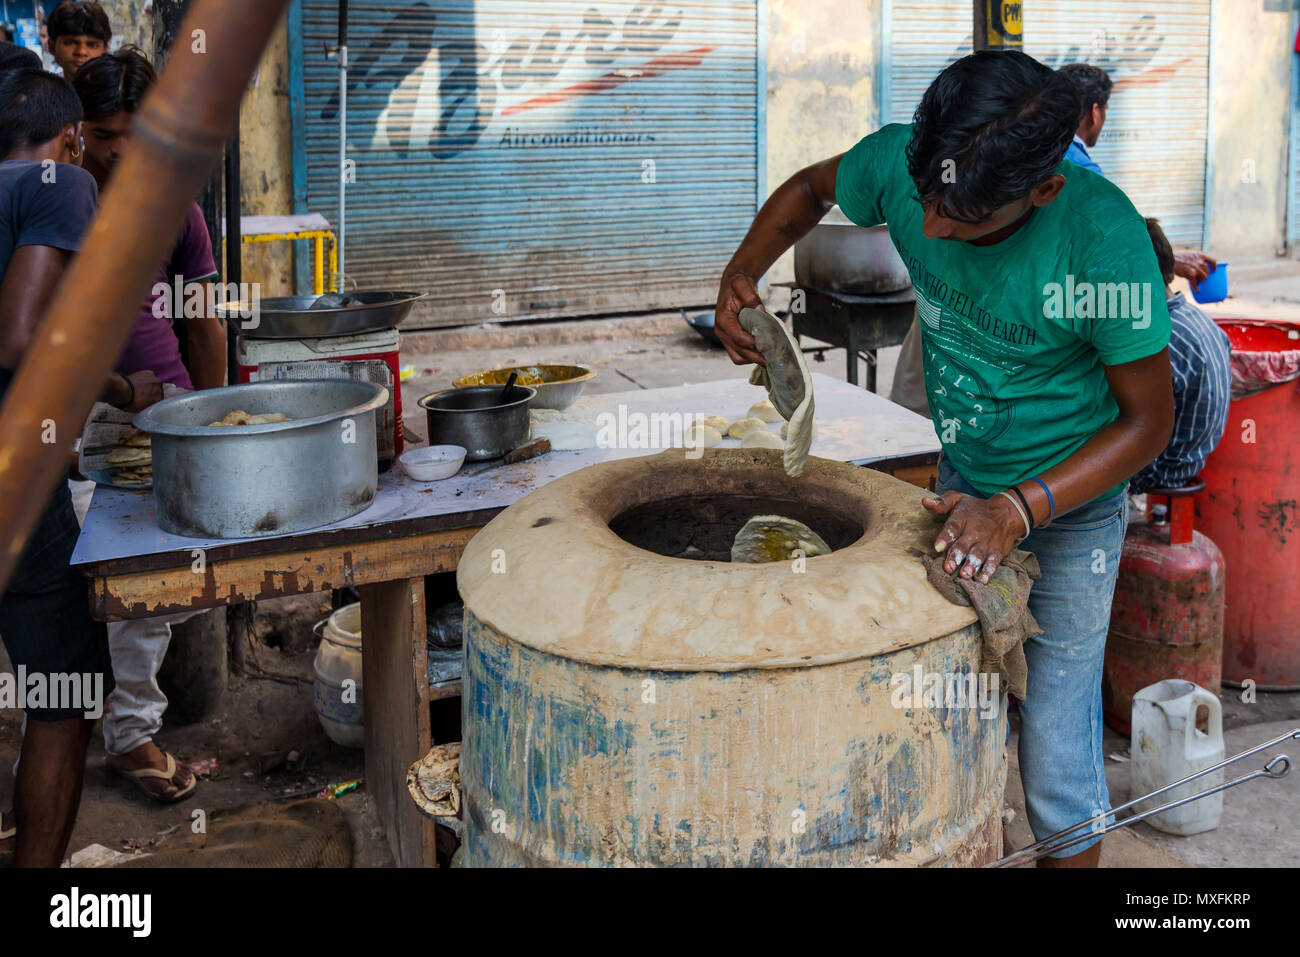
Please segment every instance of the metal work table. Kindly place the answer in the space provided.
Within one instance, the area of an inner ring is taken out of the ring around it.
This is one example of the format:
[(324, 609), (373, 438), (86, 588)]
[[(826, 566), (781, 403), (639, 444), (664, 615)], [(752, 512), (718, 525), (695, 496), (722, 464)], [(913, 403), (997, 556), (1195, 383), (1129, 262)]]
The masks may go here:
[[(359, 515), (319, 529), (255, 539), (206, 540), (170, 535), (157, 527), (151, 493), (100, 487), (96, 489), (71, 563), (89, 578), (92, 612), (99, 620), (121, 620), (352, 586), (361, 593), (366, 780), (399, 866), (434, 865), (433, 823), (418, 811), (405, 788), (405, 771), (431, 747), (429, 700), (459, 693), (455, 687), (430, 693), (427, 677), (424, 575), (454, 571), (468, 539), (501, 510), (549, 481), (594, 463), (654, 453), (656, 449), (593, 449), (562, 451), (469, 477), (417, 484), (395, 469), (381, 476), (375, 502)], [(817, 432), (812, 454), (883, 469), (920, 485), (932, 470), (939, 447), (931, 422), (875, 395), (814, 372)], [(569, 413), (630, 412), (683, 412), (739, 418), (765, 393), (739, 378), (685, 386), (584, 397)]]
[(847, 350), (847, 382), (858, 385), (857, 359), (861, 353), (867, 353), (867, 390), (874, 392), (876, 387), (876, 351), (880, 348), (901, 344), (913, 320), (914, 295), (911, 286), (901, 292), (868, 296), (824, 292), (805, 288), (805, 312), (792, 314), (793, 332), (798, 342), (803, 335)]

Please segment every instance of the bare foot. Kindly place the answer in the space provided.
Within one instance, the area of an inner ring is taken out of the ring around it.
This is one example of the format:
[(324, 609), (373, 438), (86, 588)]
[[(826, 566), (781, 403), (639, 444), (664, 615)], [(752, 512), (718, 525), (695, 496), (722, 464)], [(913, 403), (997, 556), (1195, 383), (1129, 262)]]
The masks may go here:
[[(160, 771), (166, 771), (167, 761), (166, 754), (150, 740), (132, 750), (120, 755), (108, 755), (107, 761), (108, 767), (128, 771), (136, 771), (148, 768)], [(173, 799), (194, 781), (194, 775), (187, 766), (177, 761), (175, 772), (171, 778), (147, 777), (140, 779), (141, 786), (156, 799), (166, 802)]]

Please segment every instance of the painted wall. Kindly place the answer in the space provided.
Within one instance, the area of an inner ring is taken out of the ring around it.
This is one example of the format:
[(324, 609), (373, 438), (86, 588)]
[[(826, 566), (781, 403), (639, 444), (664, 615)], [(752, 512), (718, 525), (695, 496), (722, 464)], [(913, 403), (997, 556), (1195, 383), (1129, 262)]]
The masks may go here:
[(1267, 0), (1218, 0), (1212, 38), (1213, 188), (1209, 213), (1211, 251), (1224, 258), (1259, 259), (1275, 255), (1283, 245), (1286, 212), (1288, 117), (1291, 99), (1291, 62), (1295, 28), (1292, 15)]
[[(794, 172), (812, 163), (844, 151), (880, 124), (876, 100), (882, 0), (768, 0), (767, 65), (766, 177), (769, 194)], [(767, 274), (770, 282), (793, 280), (793, 257), (789, 252)]]
[[(283, 215), (293, 213), (290, 138), (289, 76), (286, 29), (282, 21), (273, 34), (241, 106), (241, 202), (243, 215)], [(261, 295), (265, 297), (294, 294), (292, 244), (287, 242), (243, 244), (242, 271), (244, 282), (262, 282)]]
[(152, 0), (99, 0), (109, 19), (113, 31), (112, 50), (127, 44), (138, 46), (151, 61), (153, 56), (152, 26)]

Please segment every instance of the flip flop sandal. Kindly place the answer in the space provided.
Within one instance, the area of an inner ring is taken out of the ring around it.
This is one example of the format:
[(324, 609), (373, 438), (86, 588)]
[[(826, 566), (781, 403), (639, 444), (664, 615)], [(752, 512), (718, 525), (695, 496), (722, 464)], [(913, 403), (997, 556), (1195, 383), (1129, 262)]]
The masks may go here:
[[(18, 829), (11, 824), (6, 827), (5, 820), (5, 815), (0, 812), (0, 841), (6, 840), (15, 836)], [(12, 820), (12, 811), (9, 815), (10, 822)]]
[(179, 790), (173, 796), (163, 796), (149, 789), (145, 784), (145, 779), (161, 779), (170, 782), (177, 772), (177, 762), (172, 754), (164, 752), (167, 764), (165, 770), (149, 768), (133, 770), (109, 766), (111, 772), (133, 783), (152, 799), (160, 803), (168, 804), (178, 802), (193, 792), (197, 786), (197, 775), (192, 776), (192, 780), (188, 786)]

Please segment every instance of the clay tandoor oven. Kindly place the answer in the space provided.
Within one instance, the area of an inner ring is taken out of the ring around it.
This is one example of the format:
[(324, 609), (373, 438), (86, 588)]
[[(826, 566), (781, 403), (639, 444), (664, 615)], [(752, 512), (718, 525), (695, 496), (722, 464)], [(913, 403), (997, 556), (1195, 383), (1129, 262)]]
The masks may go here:
[[(472, 539), (459, 565), (458, 584), (466, 606), (461, 774), (466, 807), (465, 865), (724, 865), (979, 864), (1000, 856), (1005, 716), (1000, 695), (992, 718), (971, 707), (894, 706), (897, 674), (971, 675), (980, 669), (980, 638), (973, 610), (948, 603), (927, 583), (919, 555), (931, 545), (938, 526), (919, 504), (923, 491), (879, 472), (814, 458), (800, 479), (787, 478), (775, 450), (710, 450), (691, 460), (680, 450), (593, 466), (548, 484), (503, 512)], [(804, 563), (730, 564), (730, 541), (746, 518), (773, 512), (805, 521), (835, 550)]]

